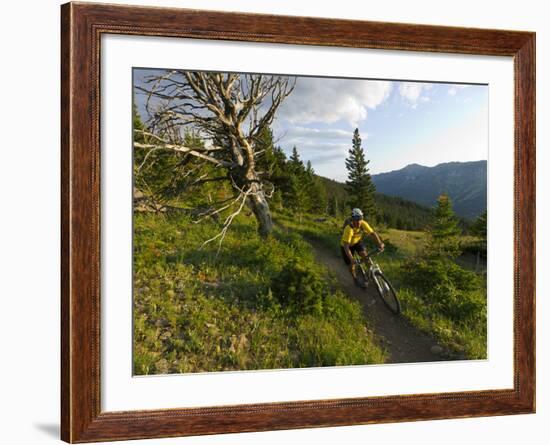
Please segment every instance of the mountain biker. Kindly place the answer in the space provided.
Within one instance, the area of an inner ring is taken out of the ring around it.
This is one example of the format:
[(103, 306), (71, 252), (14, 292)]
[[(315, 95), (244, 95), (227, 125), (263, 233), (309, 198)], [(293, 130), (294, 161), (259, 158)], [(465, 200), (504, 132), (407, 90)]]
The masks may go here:
[(364, 261), (367, 257), (367, 251), (362, 241), (363, 235), (371, 235), (379, 246), (380, 251), (384, 251), (384, 244), (378, 235), (363, 218), (363, 212), (358, 208), (354, 208), (351, 213), (351, 218), (347, 219), (344, 227), (344, 231), (341, 240), (341, 251), (344, 261), (348, 266), (355, 283), (359, 285), (357, 278), (355, 267), (356, 265), (353, 256), (356, 251), (361, 256)]

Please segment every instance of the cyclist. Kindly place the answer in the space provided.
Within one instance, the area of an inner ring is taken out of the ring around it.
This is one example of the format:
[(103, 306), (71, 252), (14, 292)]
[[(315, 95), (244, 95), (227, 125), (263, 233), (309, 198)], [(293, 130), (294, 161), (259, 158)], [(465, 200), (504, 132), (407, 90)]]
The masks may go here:
[(351, 213), (351, 218), (347, 220), (344, 226), (344, 231), (341, 240), (341, 251), (344, 261), (349, 267), (350, 272), (356, 284), (360, 285), (356, 275), (355, 262), (353, 256), (356, 251), (364, 260), (367, 258), (367, 252), (362, 240), (364, 235), (368, 235), (372, 236), (378, 245), (380, 250), (384, 251), (384, 244), (378, 235), (363, 218), (363, 212), (358, 208), (354, 208)]

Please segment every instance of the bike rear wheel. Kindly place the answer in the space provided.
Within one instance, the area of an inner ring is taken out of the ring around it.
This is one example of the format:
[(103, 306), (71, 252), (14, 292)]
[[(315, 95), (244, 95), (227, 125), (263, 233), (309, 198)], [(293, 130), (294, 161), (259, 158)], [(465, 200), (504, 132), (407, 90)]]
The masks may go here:
[(377, 291), (381, 298), (384, 303), (392, 313), (396, 314), (396, 315), (400, 313), (401, 309), (400, 303), (397, 297), (396, 292), (391, 284), (381, 272), (376, 272), (373, 277), (375, 282)]

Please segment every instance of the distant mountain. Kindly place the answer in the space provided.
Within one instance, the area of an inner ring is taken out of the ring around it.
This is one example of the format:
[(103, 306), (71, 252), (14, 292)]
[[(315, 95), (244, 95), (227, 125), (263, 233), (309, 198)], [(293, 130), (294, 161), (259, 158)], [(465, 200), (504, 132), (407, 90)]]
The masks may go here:
[(486, 210), (487, 202), (487, 160), (471, 162), (452, 162), (440, 164), (433, 167), (428, 167), (417, 164), (410, 164), (402, 169), (372, 176), (377, 192), (391, 196), (399, 197), (430, 207), (435, 206), (438, 196), (442, 193), (446, 193), (450, 196), (456, 214), (467, 219), (473, 219)]

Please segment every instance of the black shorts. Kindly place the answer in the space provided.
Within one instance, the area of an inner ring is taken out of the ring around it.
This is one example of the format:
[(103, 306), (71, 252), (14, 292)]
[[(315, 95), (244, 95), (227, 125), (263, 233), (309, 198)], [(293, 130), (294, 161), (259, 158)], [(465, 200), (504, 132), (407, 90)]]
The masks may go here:
[[(362, 241), (361, 241), (357, 243), (349, 246), (350, 251), (353, 255), (355, 252), (360, 253), (365, 251), (366, 249)], [(341, 249), (342, 256), (346, 264), (349, 265), (350, 261), (342, 245), (341, 247), (340, 245)]]

